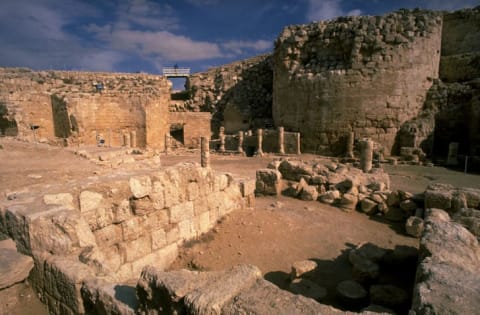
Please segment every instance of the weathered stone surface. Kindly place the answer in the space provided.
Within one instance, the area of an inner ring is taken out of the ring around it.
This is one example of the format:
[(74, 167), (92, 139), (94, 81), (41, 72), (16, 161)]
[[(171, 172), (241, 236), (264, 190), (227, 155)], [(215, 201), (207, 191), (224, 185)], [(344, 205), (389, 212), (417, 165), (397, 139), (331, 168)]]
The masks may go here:
[(444, 210), (434, 209), (427, 209), (425, 217), (425, 229), (420, 242), (419, 257), (420, 261), (417, 269), (416, 284), (414, 290), (412, 309), (414, 314), (475, 314), (480, 307), (480, 301), (478, 297), (480, 293), (480, 277), (478, 272), (480, 264), (480, 247), (476, 238), (469, 232), (458, 224), (450, 221), (448, 214)]
[(308, 164), (303, 161), (295, 160), (285, 160), (280, 163), (278, 170), (282, 173), (282, 177), (288, 180), (298, 181), (304, 176), (312, 176), (314, 175), (312, 167)]
[(358, 202), (358, 197), (354, 195), (349, 193), (346, 193), (341, 196), (341, 197), (338, 204), (340, 208), (346, 211), (351, 211), (355, 210), (356, 206)]
[(94, 211), (98, 209), (101, 205), (103, 199), (103, 195), (99, 193), (91, 191), (82, 191), (80, 194), (79, 198), (80, 206), (80, 211), (83, 212)]
[(211, 281), (187, 294), (185, 297), (185, 304), (188, 312), (195, 314), (220, 314), (223, 306), (230, 300), (246, 289), (253, 285), (262, 276), (259, 269), (250, 265), (244, 265), (235, 267), (228, 271), (218, 280)]
[(73, 209), (74, 207), (72, 194), (68, 193), (61, 193), (57, 194), (48, 194), (43, 196), (43, 200), (46, 205), (57, 205), (62, 206), (66, 208)]
[(303, 187), (299, 197), (302, 200), (309, 201), (313, 201), (317, 200), (318, 196), (318, 192), (316, 187), (314, 186), (305, 186), (307, 187)]
[(132, 195), (136, 198), (142, 198), (150, 194), (152, 190), (152, 185), (151, 178), (148, 176), (136, 176), (129, 179), (130, 189), (132, 193)]
[(424, 228), (424, 224), (423, 219), (420, 218), (415, 216), (410, 216), (407, 220), (405, 224), (405, 229), (407, 234), (416, 237), (420, 237), (422, 233)]
[(365, 198), (361, 200), (361, 205), (360, 203), (361, 210), (365, 213), (370, 215), (375, 214), (378, 210), (378, 203), (369, 198)]
[(281, 176), (282, 176), (280, 172), (272, 169), (261, 169), (256, 171), (256, 191), (255, 189), (256, 194), (265, 195), (276, 195), (280, 194), (281, 188)]
[(87, 281), (82, 286), (81, 293), (85, 307), (85, 312), (88, 314), (106, 314), (129, 315), (134, 315), (137, 308), (137, 300), (135, 294), (135, 288), (127, 285), (107, 283), (96, 279)]
[(321, 194), (319, 198), (321, 202), (328, 204), (333, 204), (336, 200), (340, 198), (341, 195), (339, 191), (337, 190), (330, 190), (326, 192), (322, 194)]
[(311, 260), (305, 260), (301, 261), (293, 262), (291, 270), (290, 277), (292, 280), (300, 277), (304, 274), (314, 270), (317, 268), (317, 263)]
[(467, 229), (474, 235), (478, 238), (480, 238), (480, 210), (462, 208), (464, 209), (461, 209), (452, 216), (452, 218), (454, 221), (459, 223)]
[(24, 255), (17, 252), (15, 248), (5, 245), (10, 240), (4, 240), (0, 242), (0, 289), (3, 289), (21, 281), (25, 280), (28, 276), (30, 272), (33, 267), (34, 263), (33, 259), (29, 256)]

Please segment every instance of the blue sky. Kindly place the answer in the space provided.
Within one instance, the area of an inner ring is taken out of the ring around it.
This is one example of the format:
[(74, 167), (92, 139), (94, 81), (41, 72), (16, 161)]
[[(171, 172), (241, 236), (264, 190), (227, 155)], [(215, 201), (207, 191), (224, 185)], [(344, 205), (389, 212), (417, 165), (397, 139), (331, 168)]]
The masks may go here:
[(328, 19), (344, 15), (378, 15), (401, 8), (420, 8), (451, 10), (480, 5), (480, 0), (406, 0), (400, 1), (376, 0), (156, 0), (0, 0), (0, 66), (28, 67), (37, 70), (45, 69), (161, 73), (162, 67), (175, 64), (192, 68), (194, 72), (206, 70), (207, 68), (271, 51), (273, 42), (285, 25), (302, 24), (317, 20)]

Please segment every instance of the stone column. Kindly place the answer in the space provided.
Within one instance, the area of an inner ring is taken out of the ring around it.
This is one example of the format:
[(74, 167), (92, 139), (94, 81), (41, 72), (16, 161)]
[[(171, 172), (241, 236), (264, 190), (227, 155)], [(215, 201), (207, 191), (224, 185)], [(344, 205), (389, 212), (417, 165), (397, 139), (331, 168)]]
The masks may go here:
[(244, 135), (243, 131), (239, 131), (238, 134), (238, 148), (237, 150), (239, 153), (243, 153), (244, 151), (243, 149)]
[(372, 168), (373, 154), (373, 141), (369, 139), (363, 139), (360, 143), (361, 148), (360, 157), (360, 167), (365, 173), (369, 172)]
[(131, 141), (130, 134), (127, 132), (123, 134), (123, 143), (125, 147), (131, 147)]
[(263, 156), (263, 129), (257, 129), (257, 150), (255, 153), (256, 156)]
[(210, 166), (210, 159), (209, 142), (207, 138), (205, 137), (201, 137), (201, 166), (205, 168), (211, 167)]
[(301, 146), (300, 137), (300, 133), (296, 133), (296, 154), (299, 155), (301, 154)]
[(220, 145), (219, 151), (221, 152), (225, 152), (225, 128), (222, 126), (219, 131)]
[(354, 156), (354, 152), (353, 154), (354, 148), (354, 132), (349, 132), (347, 136), (346, 149), (346, 157), (351, 158), (355, 157)]
[(165, 150), (165, 154), (167, 155), (169, 151), (170, 147), (170, 135), (171, 134), (167, 133), (165, 135), (165, 146), (164, 144)]
[(136, 148), (137, 146), (137, 137), (135, 129), (134, 131), (133, 129), (130, 133), (131, 143), (131, 147)]
[(458, 153), (459, 143), (455, 142), (451, 142), (449, 145), (447, 160), (447, 165), (452, 166), (454, 166), (458, 164)]
[(279, 154), (285, 154), (284, 139), (284, 127), (278, 127), (278, 136)]

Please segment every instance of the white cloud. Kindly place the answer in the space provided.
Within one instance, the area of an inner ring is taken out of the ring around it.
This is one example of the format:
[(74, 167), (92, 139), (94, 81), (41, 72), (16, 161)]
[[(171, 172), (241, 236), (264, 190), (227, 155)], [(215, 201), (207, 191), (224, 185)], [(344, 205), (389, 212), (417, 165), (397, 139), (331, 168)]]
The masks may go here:
[(264, 40), (250, 41), (232, 40), (221, 44), (222, 48), (235, 54), (240, 55), (245, 52), (246, 49), (252, 50), (256, 52), (260, 52), (268, 50), (272, 48), (272, 42)]
[(326, 20), (341, 16), (352, 15), (360, 15), (362, 10), (357, 9), (346, 12), (343, 10), (341, 4), (343, 0), (308, 0), (308, 7), (307, 18), (309, 21)]
[(184, 36), (176, 35), (166, 31), (152, 32), (146, 31), (124, 30), (118, 30), (111, 33), (110, 43), (113, 49), (126, 50), (132, 52), (136, 52), (144, 56), (159, 57), (168, 60), (186, 61), (199, 60), (221, 57), (222, 54), (218, 45), (214, 43), (200, 41), (196, 41)]

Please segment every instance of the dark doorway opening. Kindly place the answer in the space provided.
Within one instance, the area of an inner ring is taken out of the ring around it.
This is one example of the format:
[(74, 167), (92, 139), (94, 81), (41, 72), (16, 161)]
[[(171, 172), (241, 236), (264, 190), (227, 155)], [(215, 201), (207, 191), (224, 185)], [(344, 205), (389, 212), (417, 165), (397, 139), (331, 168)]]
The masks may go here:
[(5, 104), (1, 103), (0, 104), (0, 136), (17, 136), (18, 134), (18, 127), (16, 122), (15, 119), (9, 119), (8, 114), (8, 110)]
[(253, 157), (256, 151), (256, 148), (253, 146), (247, 146), (245, 152), (246, 156), (249, 157)]
[(68, 138), (71, 134), (71, 129), (69, 117), (66, 103), (63, 98), (54, 94), (51, 96), (52, 112), (54, 127), (54, 133), (56, 137), (63, 138)]
[(172, 138), (173, 139), (179, 144), (184, 145), (184, 124), (180, 123), (175, 123), (177, 124), (172, 124), (170, 127), (170, 134)]

